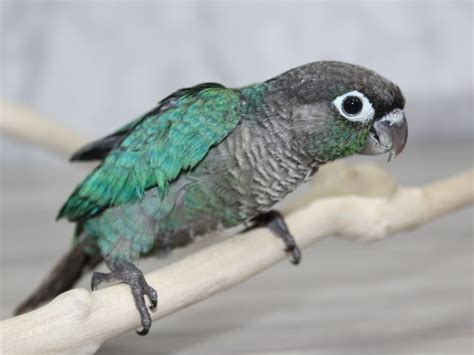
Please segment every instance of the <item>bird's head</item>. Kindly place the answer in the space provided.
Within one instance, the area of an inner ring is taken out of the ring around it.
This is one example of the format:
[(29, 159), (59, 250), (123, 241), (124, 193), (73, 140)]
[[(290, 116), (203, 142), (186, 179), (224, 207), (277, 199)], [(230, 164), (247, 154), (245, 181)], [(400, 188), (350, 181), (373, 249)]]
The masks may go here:
[(300, 137), (305, 149), (321, 160), (333, 160), (357, 153), (369, 155), (389, 153), (389, 160), (402, 152), (407, 140), (408, 129), (404, 113), (405, 100), (398, 86), (385, 78), (370, 70), (359, 66), (340, 62), (314, 62), (289, 71), (274, 79), (274, 84), (278, 88), (275, 100), (282, 102), (284, 98), (290, 102), (289, 109), (294, 124), (292, 125), (295, 136)]

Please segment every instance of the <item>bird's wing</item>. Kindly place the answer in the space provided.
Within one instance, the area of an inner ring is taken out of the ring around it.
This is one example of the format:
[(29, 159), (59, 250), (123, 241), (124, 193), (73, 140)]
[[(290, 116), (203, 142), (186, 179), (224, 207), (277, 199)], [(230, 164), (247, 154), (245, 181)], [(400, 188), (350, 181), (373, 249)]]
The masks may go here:
[(148, 113), (122, 127), (118, 130), (107, 136), (92, 142), (82, 147), (73, 154), (70, 159), (72, 161), (86, 161), (103, 160), (121, 141), (124, 137), (128, 135), (135, 126), (145, 117), (150, 116), (150, 113)]
[(235, 128), (239, 121), (240, 96), (237, 91), (215, 84), (206, 84), (191, 88), (181, 90), (161, 101), (158, 107), (139, 120), (105, 157), (100, 165), (78, 186), (59, 212), (58, 218), (67, 218), (73, 222), (94, 216), (106, 208), (140, 200), (148, 189), (157, 187), (163, 194), (169, 183), (175, 179), (181, 171), (195, 167), (205, 156), (211, 147), (219, 143)]

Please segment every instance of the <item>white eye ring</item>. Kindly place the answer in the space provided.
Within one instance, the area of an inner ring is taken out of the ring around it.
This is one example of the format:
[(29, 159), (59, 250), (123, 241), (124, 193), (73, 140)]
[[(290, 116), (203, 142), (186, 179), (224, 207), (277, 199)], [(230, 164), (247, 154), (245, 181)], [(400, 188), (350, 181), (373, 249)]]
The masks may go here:
[[(341, 115), (347, 119), (354, 122), (366, 122), (372, 119), (375, 112), (371, 103), (366, 96), (362, 93), (356, 90), (355, 90), (339, 96), (332, 102), (338, 110)], [(352, 96), (359, 98), (362, 104), (362, 109), (358, 112), (353, 114), (347, 113), (344, 109), (343, 105), (345, 99)]]

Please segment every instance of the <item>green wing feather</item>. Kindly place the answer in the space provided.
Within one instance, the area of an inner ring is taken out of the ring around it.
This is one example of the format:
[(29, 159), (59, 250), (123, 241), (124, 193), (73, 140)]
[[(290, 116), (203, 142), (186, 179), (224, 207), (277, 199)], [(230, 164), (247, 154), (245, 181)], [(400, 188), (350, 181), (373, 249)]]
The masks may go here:
[(157, 109), (144, 116), (111, 152), (105, 158), (102, 162), (76, 189), (59, 212), (58, 218), (67, 218), (73, 222), (94, 216), (106, 208), (129, 203), (141, 199), (148, 188), (157, 187), (164, 194), (169, 183), (175, 179), (181, 171), (195, 167), (205, 156), (211, 147), (219, 143), (235, 128), (239, 121), (240, 96), (237, 91), (214, 85), (202, 85), (194, 88), (181, 90), (162, 101)]

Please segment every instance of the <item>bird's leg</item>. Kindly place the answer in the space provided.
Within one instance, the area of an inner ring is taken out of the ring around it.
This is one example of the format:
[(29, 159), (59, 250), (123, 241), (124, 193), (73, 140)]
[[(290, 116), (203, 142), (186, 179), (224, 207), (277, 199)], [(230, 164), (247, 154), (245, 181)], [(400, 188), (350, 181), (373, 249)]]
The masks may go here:
[(108, 282), (114, 280), (118, 280), (124, 282), (129, 285), (133, 295), (135, 303), (141, 317), (142, 329), (136, 332), (140, 335), (145, 335), (149, 332), (152, 322), (151, 317), (145, 302), (145, 295), (148, 297), (151, 303), (150, 309), (153, 310), (156, 308), (158, 299), (157, 293), (146, 281), (142, 272), (131, 262), (120, 260), (118, 261), (106, 260), (106, 264), (111, 271), (110, 273), (94, 272), (92, 276), (91, 285), (92, 290), (96, 290), (100, 283), (104, 281)]
[(274, 234), (282, 239), (285, 245), (285, 250), (292, 255), (290, 261), (295, 265), (299, 264), (302, 256), (301, 252), (288, 228), (288, 227), (283, 217), (279, 212), (275, 210), (271, 210), (256, 217), (252, 219), (255, 227), (261, 226), (265, 226), (269, 228)]
[(93, 272), (93, 274), (91, 280), (91, 287), (92, 291), (95, 291), (102, 282), (108, 282), (113, 281), (113, 278), (111, 273)]

